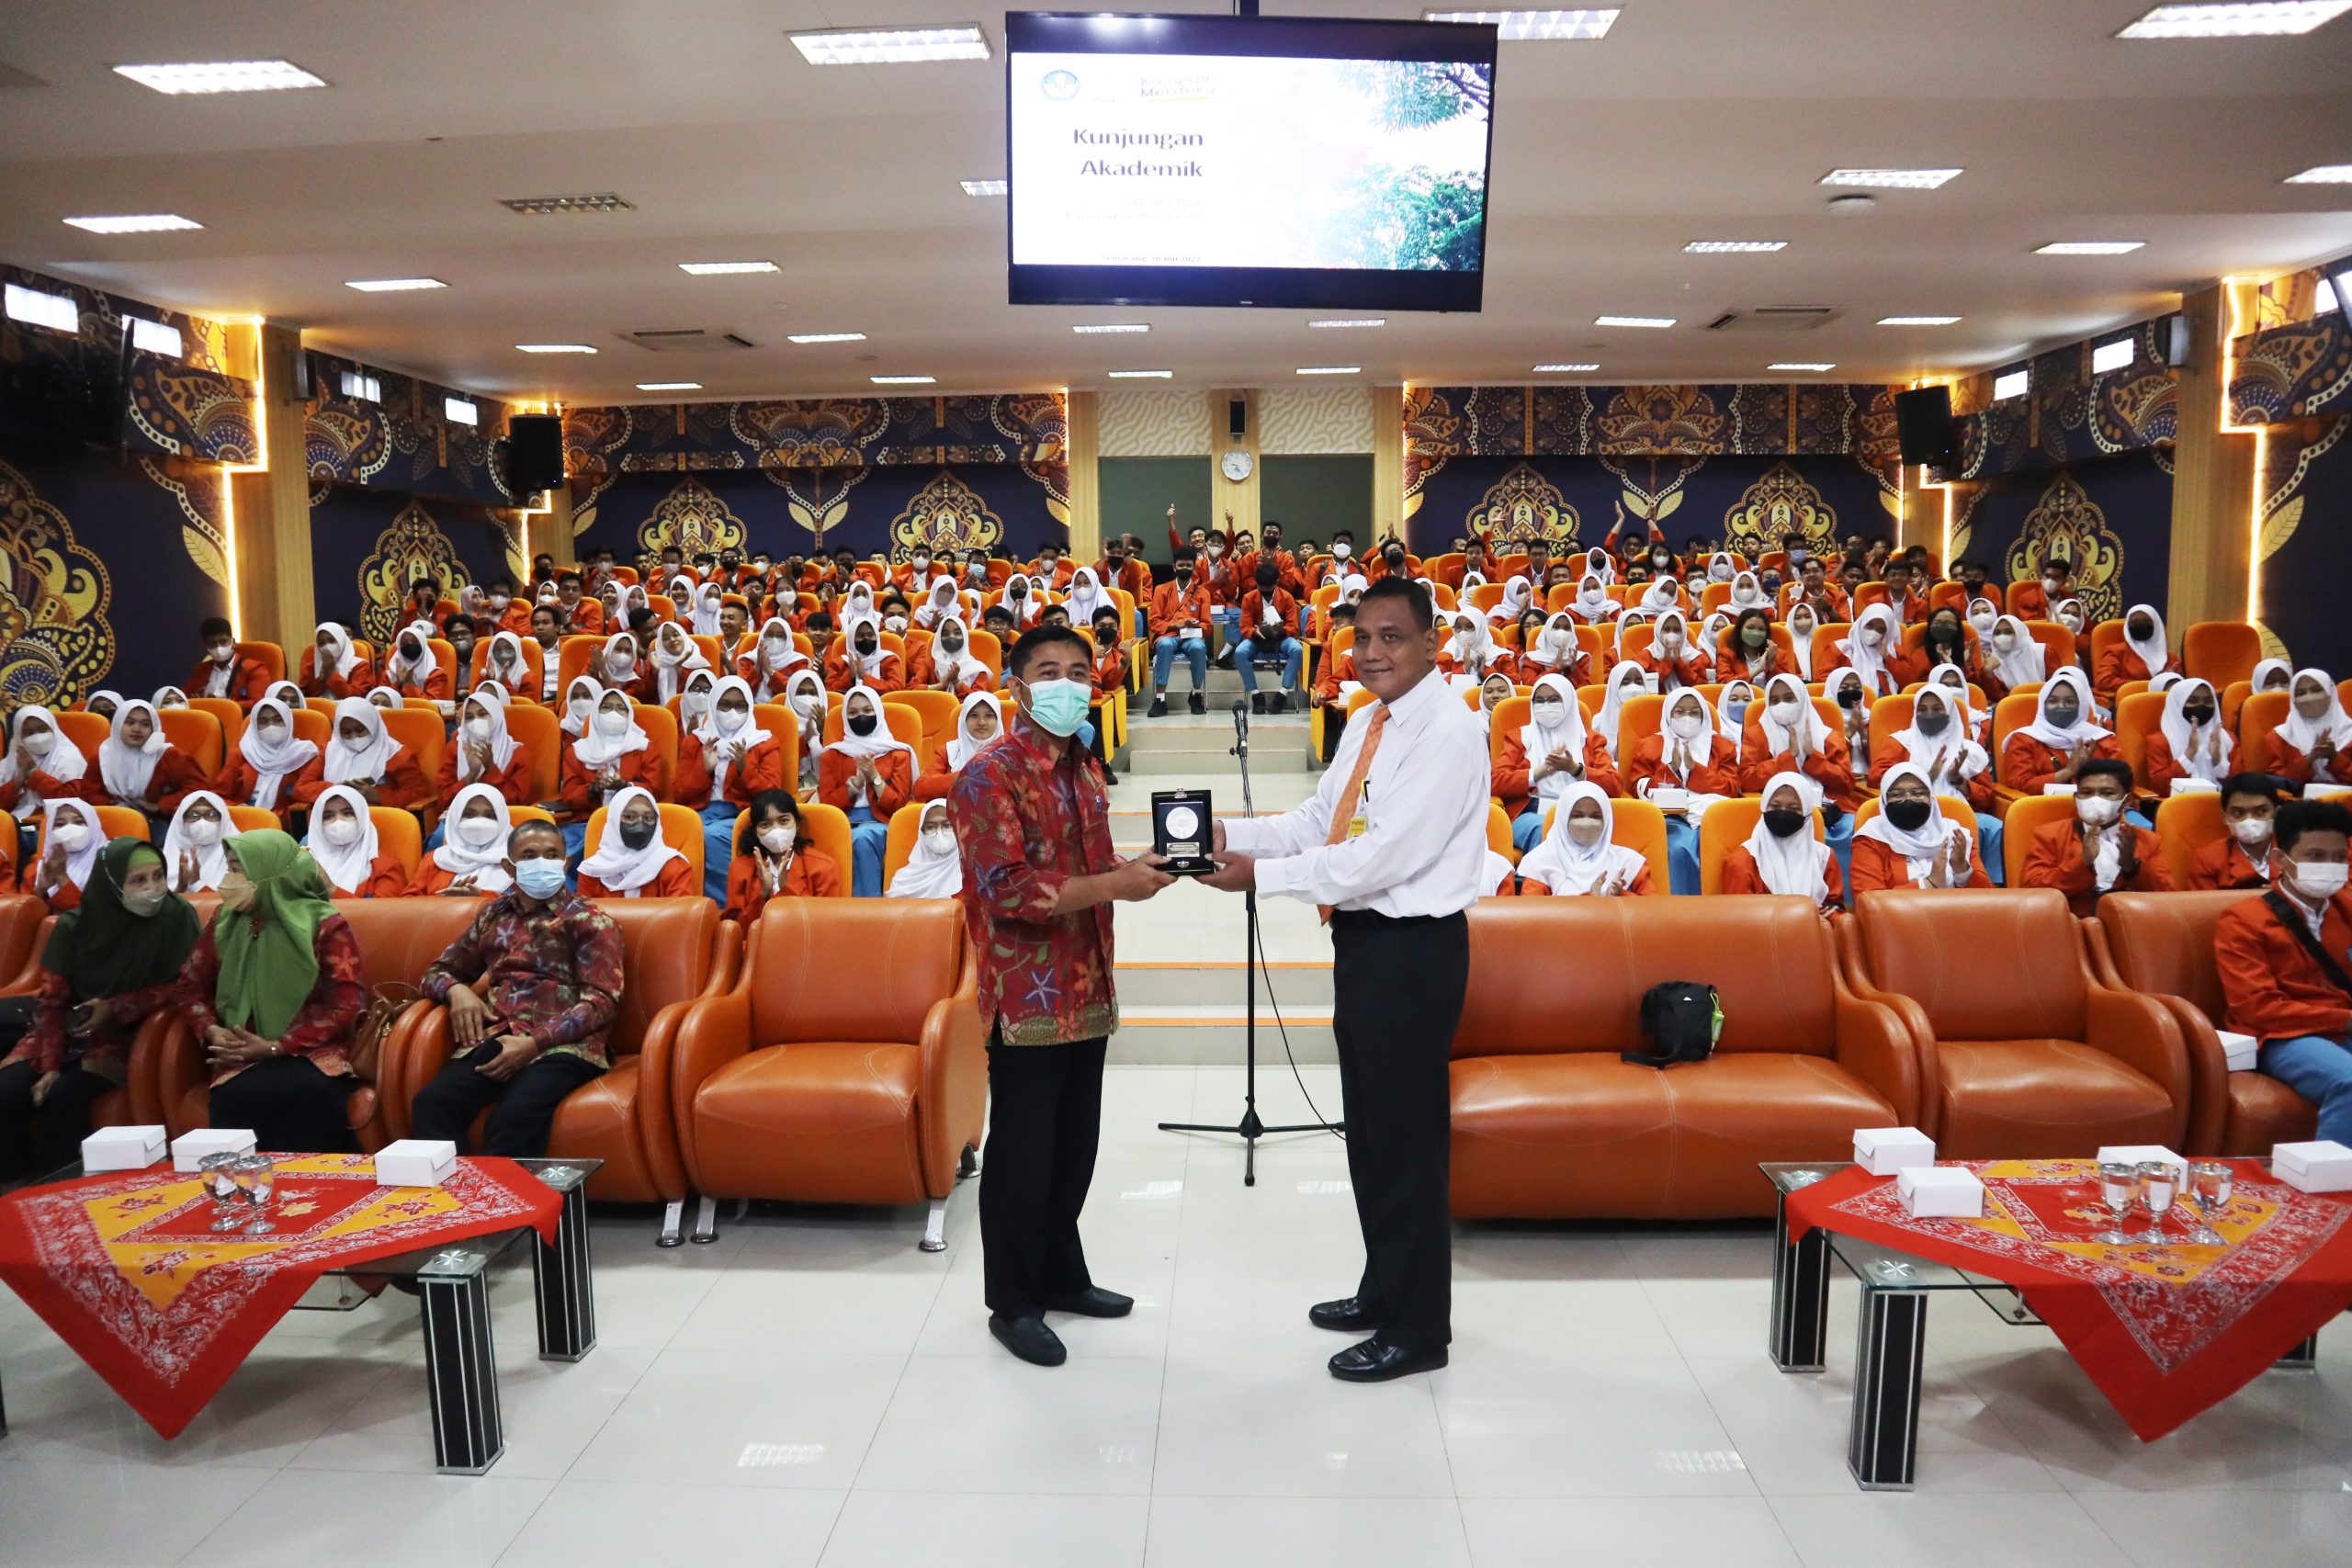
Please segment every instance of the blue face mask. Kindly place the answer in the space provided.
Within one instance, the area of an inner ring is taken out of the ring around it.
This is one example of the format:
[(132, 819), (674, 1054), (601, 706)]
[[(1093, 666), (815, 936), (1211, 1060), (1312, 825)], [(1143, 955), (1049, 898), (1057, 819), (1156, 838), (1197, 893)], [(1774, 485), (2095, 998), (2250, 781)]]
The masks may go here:
[(1027, 711), (1034, 721), (1054, 736), (1067, 738), (1075, 734), (1087, 716), (1091, 699), (1091, 685), (1083, 680), (1049, 680), (1030, 683)]
[(514, 881), (519, 890), (533, 898), (548, 899), (562, 890), (565, 883), (565, 865), (562, 860), (534, 858), (514, 862)]

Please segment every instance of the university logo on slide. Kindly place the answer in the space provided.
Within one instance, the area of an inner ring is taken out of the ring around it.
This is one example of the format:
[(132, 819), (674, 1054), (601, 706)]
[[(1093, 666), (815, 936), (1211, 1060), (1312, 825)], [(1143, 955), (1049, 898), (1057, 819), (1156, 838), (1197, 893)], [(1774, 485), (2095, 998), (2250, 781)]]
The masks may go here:
[(1080, 85), (1080, 80), (1075, 73), (1064, 69), (1057, 69), (1048, 73), (1041, 78), (1040, 85), (1044, 96), (1056, 101), (1069, 101), (1078, 95)]

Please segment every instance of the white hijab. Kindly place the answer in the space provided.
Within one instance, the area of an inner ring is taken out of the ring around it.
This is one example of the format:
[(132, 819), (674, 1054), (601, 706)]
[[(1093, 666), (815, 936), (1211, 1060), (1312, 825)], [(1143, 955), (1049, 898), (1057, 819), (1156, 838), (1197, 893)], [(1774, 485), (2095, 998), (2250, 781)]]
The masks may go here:
[(1588, 571), (1580, 580), (1573, 607), (1577, 615), (1588, 622), (1614, 620), (1623, 608), (1608, 595), (1606, 580), (1598, 571)]
[[(1661, 759), (1672, 772), (1672, 761), (1679, 748), (1688, 755), (1690, 769), (1677, 775), (1686, 786), (1690, 773), (1712, 761), (1713, 744), (1720, 735), (1720, 720), (1713, 705), (1696, 687), (1686, 687), (1666, 695), (1660, 716)], [(1698, 735), (1685, 739), (1671, 727), (1675, 710), (1694, 700), (1701, 709), (1701, 727)]]
[[(822, 750), (822, 728), (828, 706), (826, 692), (821, 681), (812, 670), (801, 670), (787, 678), (784, 704), (794, 716), (798, 733), (799, 745), (804, 756), (814, 757)], [(814, 695), (813, 716), (806, 715), (794, 704), (794, 698), (804, 692)]]
[[(859, 678), (858, 684), (883, 674), (886, 661), (891, 655), (891, 649), (882, 641), (883, 628), (879, 616), (870, 611), (863, 614), (853, 614), (846, 618), (842, 629), (841, 648), (844, 664), (854, 667)], [(875, 634), (875, 648), (871, 654), (861, 653), (856, 645), (857, 633), (865, 626), (870, 626)]]
[(2273, 672), (2289, 677), (2286, 689), (2291, 691), (2294, 671), (2286, 660), (2278, 658), (2263, 658), (2255, 665), (2249, 678), (2249, 693), (2259, 693), (2265, 690), (2264, 681)]
[(1533, 646), (1526, 649), (1527, 658), (1548, 670), (1557, 671), (1572, 667), (1579, 650), (1575, 619), (1566, 610), (1553, 613), (1546, 621)]
[[(743, 756), (770, 738), (769, 733), (759, 728), (756, 712), (748, 705), (743, 725), (730, 734), (719, 728), (718, 704), (729, 691), (740, 692), (750, 705), (752, 694), (747, 682), (736, 674), (721, 678), (713, 688), (712, 703), (694, 734), (702, 746), (711, 780), (710, 803), (723, 801), (725, 780), (733, 763), (720, 760), (720, 746), (730, 743), (740, 744)], [(804, 676), (815, 680), (813, 671), (797, 671), (793, 681)]]
[(1758, 581), (1753, 572), (1742, 570), (1733, 580), (1728, 604), (1734, 614), (1751, 607), (1772, 608), (1770, 598), (1762, 592)]
[[(493, 769), (503, 770), (510, 764), (518, 745), (509, 735), (505, 705), (494, 700), (469, 699), (468, 706), (481, 706), (492, 728), (488, 739)], [(455, 776), (460, 784), (475, 780), (469, 751), (471, 738), (467, 728), (469, 722), (461, 707), (457, 733), (453, 735), (451, 744), (458, 748)]]
[(697, 635), (717, 637), (721, 633), (720, 618), (724, 593), (716, 583), (703, 585), (694, 593), (692, 614), (692, 630)]
[(594, 714), (595, 704), (605, 690), (602, 681), (584, 673), (575, 676), (564, 686), (559, 728), (564, 735), (575, 737), (581, 734)]
[[(2234, 741), (2221, 716), (2218, 692), (2202, 678), (2187, 678), (2175, 682), (2165, 692), (2160, 728), (2171, 748), (2176, 765), (2190, 777), (2222, 783), (2234, 771)], [(2214, 701), (2214, 716), (2202, 725), (2191, 725), (2185, 712), (2189, 694), (2200, 689)], [(2217, 763), (2209, 755), (2215, 734), (2221, 736), (2222, 757)]]
[[(2012, 687), (2045, 679), (2045, 651), (2018, 616), (2005, 614), (1996, 622), (1993, 632), (1983, 643), (1983, 657), (1989, 661), (1994, 674), (2007, 686)], [(2006, 652), (1997, 649), (1994, 642), (2005, 630), (2014, 635), (2013, 646)]]
[(706, 668), (688, 672), (678, 696), (677, 711), (682, 733), (690, 733), (699, 726), (710, 705), (718, 678), (714, 671)]
[(987, 743), (969, 739), (967, 732), (967, 720), (976, 708), (986, 705), (998, 719), (998, 735), (1002, 733), (1001, 704), (994, 694), (987, 692), (974, 692), (965, 697), (960, 706), (956, 734), (945, 748), (945, 761), (950, 771), (959, 771), (975, 752)]
[[(2028, 735), (2053, 750), (2071, 750), (2074, 746), (2089, 744), (2112, 733), (2088, 719), (2095, 707), (2090, 683), (2079, 668), (2071, 665), (2062, 668), (2045, 682), (2036, 697), (2036, 711), (2033, 719), (2016, 732)], [(2073, 725), (2062, 728), (2050, 721), (2047, 710), (2050, 698), (2062, 685), (2073, 689), (2078, 699), (2078, 714)]]
[[(956, 897), (962, 886), (960, 852), (953, 842), (944, 850), (934, 850), (930, 844), (928, 832), (919, 830), (911, 855), (888, 886), (887, 896), (895, 898), (942, 898)], [(937, 812), (943, 824), (945, 820), (945, 802), (935, 800), (927, 803), (919, 820), (920, 828), (933, 827), (933, 813)]]
[[(172, 889), (182, 894), (217, 888), (229, 867), (224, 844), (238, 832), (228, 805), (220, 795), (207, 789), (188, 793), (175, 811), (165, 831), (162, 851)], [(199, 848), (189, 840), (183, 826), (188, 808), (198, 802), (209, 804), (219, 814), (222, 836), (209, 847)], [(180, 868), (183, 852), (194, 855), (198, 871), (194, 884), (182, 884)]]
[[(1581, 764), (1586, 758), (1587, 735), (1577, 697), (1566, 679), (1555, 673), (1539, 677), (1531, 692), (1530, 721), (1520, 730), (1521, 742), (1531, 770), (1554, 750), (1566, 748)], [(1575, 781), (1559, 773), (1548, 773), (1534, 782), (1533, 792), (1538, 800), (1554, 801), (1563, 796)], [(1547, 729), (1535, 720), (1534, 699), (1548, 691), (1558, 697), (1561, 706), (1560, 722)]]
[[(1916, 882), (1930, 874), (1934, 861), (1948, 840), (1958, 839), (1965, 851), (1973, 840), (1967, 829), (1942, 816), (1939, 803), (1932, 798), (1934, 787), (1923, 768), (1907, 761), (1891, 767), (1883, 778), (1881, 810), (1855, 829), (1854, 839), (1878, 840), (1905, 859), (1907, 879)], [(1918, 779), (1930, 789), (1929, 817), (1917, 830), (1904, 830), (1891, 822), (1884, 813), (1883, 795), (1904, 775)]]
[[(934, 671), (948, 675), (959, 685), (986, 671), (986, 666), (972, 651), (969, 628), (965, 625), (960, 615), (950, 613), (941, 616), (931, 645), (931, 656)], [(961, 647), (952, 651), (945, 647), (943, 640), (945, 629), (951, 623), (956, 626)]]
[[(1817, 907), (1828, 897), (1825, 873), (1831, 852), (1826, 843), (1816, 840), (1808, 824), (1785, 839), (1773, 834), (1760, 816), (1746, 844), (1767, 890), (1774, 894), (1809, 897)], [(1768, 804), (1783, 786), (1793, 788), (1800, 800), (1799, 809), (1810, 816), (1819, 810), (1824, 795), (1816, 784), (1800, 772), (1785, 771), (1771, 775), (1760, 796)]]
[[(1553, 804), (1551, 826), (1544, 840), (1522, 859), (1518, 869), (1521, 878), (1543, 882), (1554, 896), (1586, 896), (1611, 875), (1622, 876), (1628, 886), (1647, 862), (1642, 852), (1613, 843), (1613, 809), (1607, 795), (1589, 781), (1577, 781)], [(1603, 832), (1590, 847), (1578, 846), (1567, 829), (1574, 806), (1586, 798), (1599, 802)]]
[[(347, 784), (334, 784), (321, 792), (312, 810), (305, 846), (334, 888), (342, 893), (355, 893), (368, 880), (380, 850), (379, 838), (367, 802)], [(350, 845), (337, 846), (326, 840), (322, 831), (324, 807), (330, 799), (341, 799), (353, 809), (361, 832)]]
[(1074, 574), (1067, 598), (1073, 626), (1091, 626), (1096, 610), (1105, 605), (1115, 605), (1115, 602), (1101, 585), (1091, 567), (1080, 567)]
[[(2320, 738), (2328, 737), (2339, 750), (2352, 750), (2352, 715), (2348, 716), (2335, 685), (2326, 671), (2312, 666), (2293, 672), (2288, 688), (2290, 702), (2288, 713), (2277, 732), (2281, 740), (2307, 757)], [(2328, 697), (2328, 710), (2316, 720), (2303, 717), (2293, 706), (2293, 689), (2308, 678), (2318, 682)], [(70, 747), (61, 735), (59, 744)]]
[(328, 635), (334, 646), (334, 659), (335, 674), (347, 677), (360, 660), (351, 637), (340, 625), (334, 623), (320, 623), (313, 632), (313, 669), (317, 670), (316, 639), (320, 635)]
[[(238, 743), (241, 756), (254, 769), (256, 778), (251, 806), (276, 811), (284, 778), (305, 766), (321, 753), (316, 742), (294, 738), (291, 715), (281, 701), (266, 698), (256, 704)], [(276, 714), (285, 732), (274, 745), (261, 735), (261, 722), (265, 713)]]
[(709, 662), (701, 649), (674, 621), (662, 624), (656, 632), (653, 642), (653, 654), (657, 675), (657, 702), (664, 703), (680, 693), (687, 676), (696, 670), (709, 670)]
[[(1478, 619), (1474, 611), (1463, 610), (1454, 615), (1455, 630), (1447, 646), (1452, 656), (1466, 669), (1476, 661), (1492, 659), (1494, 645), (1486, 622)], [(1466, 630), (1458, 623), (1469, 622)]]
[[(523, 649), (521, 637), (512, 632), (500, 630), (492, 637), (483, 662), (484, 681), (497, 681), (503, 686), (510, 686), (516, 682), (528, 682), (536, 688), (539, 673), (533, 671)], [(508, 657), (502, 663), (501, 653)]]
[[(44, 802), (46, 834), (53, 834), (58, 827), (61, 815), (69, 814), (86, 828), (85, 840), (81, 849), (68, 854), (65, 861), (65, 879), (77, 888), (85, 887), (107, 840), (97, 816), (96, 808), (77, 797), (55, 797)], [(48, 840), (46, 835), (43, 840), (44, 850)]]
[[(2122, 625), (2124, 642), (2142, 660), (2151, 678), (2167, 669), (2170, 660), (2165, 623), (2160, 613), (2151, 604), (2141, 604), (2131, 606), (2126, 612)], [(2152, 621), (2152, 634), (2146, 638), (2133, 637), (2130, 631), (2132, 617), (2145, 614)]]
[[(108, 738), (100, 744), (98, 760), (101, 778), (107, 791), (120, 801), (145, 799), (155, 766), (169, 747), (157, 710), (146, 699), (130, 699), (119, 704)], [(152, 725), (150, 739), (136, 750), (121, 739), (125, 723), (135, 710), (145, 710)]]
[[(56, 714), (47, 706), (30, 705), (17, 710), (11, 720), (9, 744), (0, 758), (0, 783), (23, 784), (17, 766), (15, 742), (28, 716), (42, 719), (51, 739), (49, 751), (34, 761), (34, 770), (62, 784), (71, 784), (85, 777), (88, 761), (58, 724)], [(14, 813), (18, 819), (28, 819), (40, 805), (29, 794), (20, 793)]]
[[(858, 760), (876, 758), (894, 750), (906, 751), (913, 759), (912, 748), (896, 738), (889, 727), (880, 692), (861, 682), (853, 686), (843, 698), (843, 733), (841, 739), (829, 743), (825, 749)], [(861, 693), (870, 701), (876, 721), (874, 732), (861, 737), (848, 724), (847, 703)]]
[(575, 757), (593, 773), (614, 764), (625, 754), (646, 750), (650, 745), (650, 737), (636, 717), (634, 702), (630, 702), (627, 712), (628, 727), (618, 734), (607, 736), (595, 721), (604, 712), (606, 699), (617, 695), (628, 702), (628, 694), (617, 687), (600, 691), (591, 710), (590, 719), (571, 744)]
[(291, 680), (283, 680), (266, 688), (264, 695), (277, 698), (286, 704), (289, 711), (300, 711), (307, 704), (308, 700), (297, 682)]
[[(1792, 754), (1796, 739), (1803, 737), (1809, 753), (1817, 754), (1827, 749), (1828, 730), (1814, 705), (1803, 682), (1793, 674), (1784, 673), (1773, 676), (1766, 684), (1758, 712), (1758, 725), (1768, 756)], [(1794, 697), (1799, 710), (1795, 725), (1783, 725), (1772, 716), (1772, 703), (1776, 697)]]
[[(606, 806), (599, 843), (579, 863), (579, 874), (594, 877), (606, 887), (627, 897), (643, 897), (643, 889), (654, 883), (671, 860), (684, 861), (684, 855), (666, 843), (659, 823), (660, 808), (651, 793), (641, 785), (630, 785), (616, 793)], [(643, 849), (631, 850), (623, 842), (619, 829), (622, 811), (639, 797), (654, 807), (657, 819), (654, 836)]]
[(1641, 607), (1653, 613), (1679, 609), (1680, 600), (1679, 582), (1670, 575), (1654, 578), (1645, 587), (1641, 599)]
[[(469, 784), (457, 792), (445, 817), (447, 829), (442, 845), (433, 851), (433, 862), (455, 879), (474, 876), (478, 889), (493, 894), (503, 892), (512, 883), (502, 863), (507, 857), (512, 823), (507, 801), (497, 790), (483, 783)], [(490, 844), (478, 848), (465, 842), (458, 834), (465, 809), (474, 798), (487, 800), (501, 831)]]
[[(1817, 617), (1809, 606), (1792, 606), (1788, 615), (1787, 623), (1792, 649), (1798, 671), (1804, 681), (1813, 679), (1813, 635), (1818, 625)], [(1804, 616), (1801, 626), (1796, 618), (1800, 613)]]
[[(1900, 685), (1886, 667), (1886, 660), (1900, 649), (1901, 629), (1893, 609), (1885, 603), (1870, 605), (1860, 614), (1850, 626), (1848, 637), (1837, 645), (1860, 677), (1866, 693), (1872, 697), (1894, 694)], [(1865, 627), (1874, 625), (1883, 628), (1883, 639), (1874, 648), (1861, 636)]]
[(1613, 760), (1623, 761), (1619, 747), (1620, 726), (1623, 702), (1628, 693), (1627, 675), (1634, 677), (1630, 694), (1638, 695), (1647, 693), (1645, 673), (1638, 663), (1629, 660), (1621, 660), (1611, 670), (1601, 707), (1593, 722), (1593, 728), (1600, 734)]
[[(1894, 737), (1905, 748), (1905, 759), (1928, 778), (1932, 791), (1958, 793), (1957, 785), (1984, 772), (1990, 766), (1989, 754), (1972, 738), (1970, 716), (1964, 696), (1957, 695), (1948, 688), (1930, 685), (1914, 696), (1913, 722)], [(1917, 704), (1931, 694), (1942, 704), (1948, 716), (1948, 728), (1941, 737), (1929, 737), (1922, 731), (1917, 723)], [(1943, 774), (1932, 775), (1929, 771), (1939, 752), (1951, 752)]]
[[(384, 671), (384, 683), (396, 687), (412, 679), (421, 687), (438, 665), (431, 643), (432, 639), (439, 636), (439, 629), (429, 621), (418, 620), (401, 627), (394, 637)], [(411, 660), (404, 651), (405, 641), (413, 635), (418, 639), (420, 651), (416, 658)]]
[(1525, 575), (1515, 575), (1508, 580), (1500, 601), (1487, 611), (1488, 620), (1509, 623), (1513, 622), (1530, 606), (1532, 587)]
[(955, 581), (952, 577), (941, 577), (933, 581), (922, 592), (922, 597), (914, 611), (914, 619), (917, 625), (927, 628), (933, 627), (941, 617), (956, 614), (961, 603)]
[(156, 689), (150, 700), (160, 710), (167, 708), (187, 708), (189, 705), (188, 694), (181, 687), (175, 685), (166, 685)]
[[(399, 748), (390, 736), (379, 708), (364, 698), (347, 697), (337, 701), (331, 717), (331, 736), (323, 753), (322, 775), (327, 783), (378, 782), (385, 777)], [(342, 728), (345, 720), (355, 720), (368, 727), (368, 739), (356, 748), (344, 740)]]

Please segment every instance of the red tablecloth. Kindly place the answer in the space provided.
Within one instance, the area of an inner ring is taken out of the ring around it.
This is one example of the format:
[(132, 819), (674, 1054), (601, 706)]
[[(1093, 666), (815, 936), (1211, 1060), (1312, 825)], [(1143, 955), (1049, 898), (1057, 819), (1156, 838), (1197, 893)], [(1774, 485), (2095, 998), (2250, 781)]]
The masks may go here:
[(388, 1188), (377, 1186), (369, 1156), (278, 1156), (273, 1234), (212, 1233), (214, 1208), (195, 1175), (178, 1176), (167, 1167), (100, 1175), (21, 1190), (0, 1200), (0, 1280), (4, 1280), (162, 1436), (175, 1437), (314, 1280), (327, 1271), (406, 1251), (530, 1224), (553, 1242), (561, 1197), (510, 1159), (467, 1159), (442, 1189)]
[[(1973, 1169), (1987, 1188), (1981, 1219), (1913, 1218), (1905, 1213), (1894, 1181), (1853, 1167), (1790, 1195), (1786, 1208), (1792, 1239), (1816, 1225), (2015, 1286), (2143, 1440), (2160, 1437), (2244, 1386), (2352, 1304), (2352, 1206), (2345, 1195), (2307, 1195), (2273, 1179), (2255, 1161), (2236, 1160), (2234, 1197), (2214, 1226), (2232, 1245), (2106, 1247), (2089, 1238), (2107, 1225), (2093, 1160), (1947, 1162)], [(2176, 1235), (2187, 1234), (2185, 1210), (2166, 1222)], [(2123, 1229), (2136, 1235), (2148, 1228), (2143, 1210)]]

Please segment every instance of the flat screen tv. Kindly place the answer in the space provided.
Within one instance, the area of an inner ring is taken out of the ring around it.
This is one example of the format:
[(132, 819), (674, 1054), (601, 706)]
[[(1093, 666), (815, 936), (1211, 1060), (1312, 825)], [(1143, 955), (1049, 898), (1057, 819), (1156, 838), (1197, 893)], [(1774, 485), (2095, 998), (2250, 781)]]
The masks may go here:
[(1009, 298), (1013, 304), (1092, 304), (1477, 310), (1482, 299), (1497, 33), (1490, 25), (1323, 19), (1016, 13), (1007, 17)]

